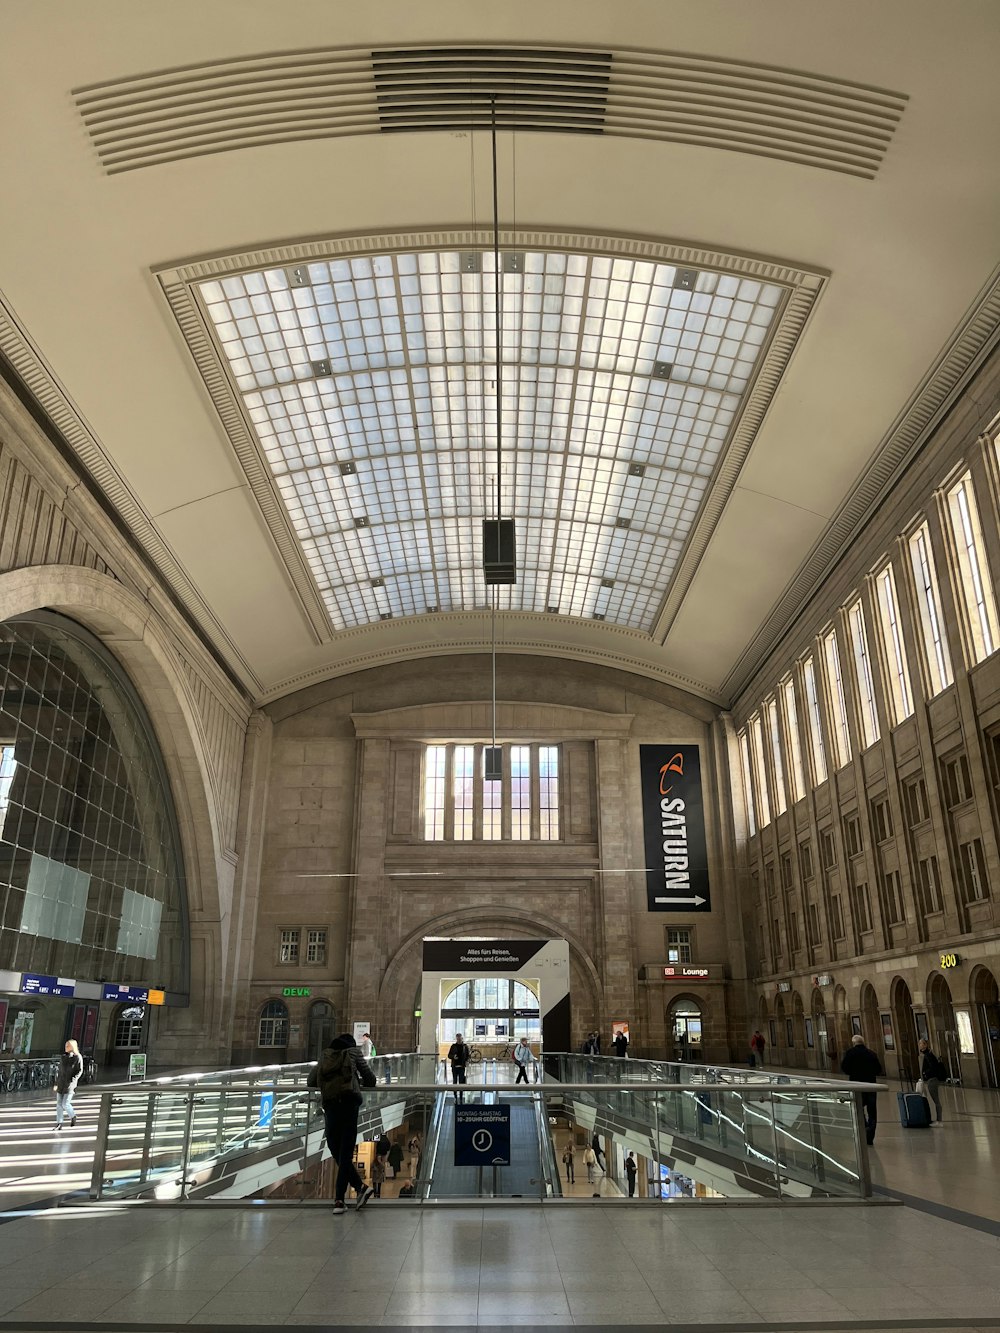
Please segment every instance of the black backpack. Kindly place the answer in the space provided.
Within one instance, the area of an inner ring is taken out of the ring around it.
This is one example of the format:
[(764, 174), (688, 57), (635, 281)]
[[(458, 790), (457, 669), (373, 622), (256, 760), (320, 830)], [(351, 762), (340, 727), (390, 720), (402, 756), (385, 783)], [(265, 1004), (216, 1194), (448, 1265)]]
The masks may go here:
[(356, 1066), (350, 1048), (325, 1049), (320, 1061), (318, 1073), (318, 1084), (323, 1102), (334, 1101), (353, 1093), (360, 1102), (360, 1088)]

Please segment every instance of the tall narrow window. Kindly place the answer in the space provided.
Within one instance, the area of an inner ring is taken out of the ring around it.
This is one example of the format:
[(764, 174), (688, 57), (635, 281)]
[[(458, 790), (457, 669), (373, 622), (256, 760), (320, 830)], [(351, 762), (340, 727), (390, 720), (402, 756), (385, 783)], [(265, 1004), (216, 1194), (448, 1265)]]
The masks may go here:
[(770, 822), (771, 818), (761, 720), (759, 715), (754, 715), (750, 720), (750, 731), (752, 754), (756, 778), (757, 817), (760, 827), (766, 827)]
[(780, 685), (784, 712), (785, 729), (789, 744), (790, 763), (789, 768), (789, 784), (793, 802), (800, 800), (805, 794), (805, 782), (803, 760), (800, 741), (794, 685), (792, 678), (788, 678)]
[(880, 620), (888, 667), (889, 692), (892, 704), (893, 724), (897, 725), (913, 713), (913, 703), (907, 662), (900, 624), (898, 602), (892, 565), (888, 564), (875, 575), (875, 584)]
[(539, 761), (540, 833), (541, 840), (558, 840), (560, 836), (559, 813), (559, 793), (558, 746), (541, 746), (538, 751)]
[(827, 780), (828, 772), (821, 720), (814, 660), (810, 655), (803, 662), (803, 682), (805, 694), (810, 741), (814, 787)]
[(935, 568), (928, 527), (925, 522), (910, 538), (909, 543), (919, 616), (932, 695), (936, 695), (952, 683), (953, 677), (950, 657), (944, 634)]
[(784, 768), (777, 702), (773, 696), (765, 705), (774, 769), (775, 807), (777, 815), (784, 814), (787, 808), (787, 803)]
[(429, 840), (444, 840), (444, 832), (446, 746), (427, 746), (425, 757), (424, 803), (425, 838)]
[(824, 655), (829, 682), (833, 717), (833, 746), (837, 768), (841, 767), (851, 759), (851, 744), (838, 644), (835, 630), (831, 630), (823, 639)]
[(480, 770), (482, 774), (482, 805), (483, 813), (482, 836), (484, 840), (500, 840), (502, 836), (503, 794), (503, 780), (488, 780), (485, 775), (485, 747), (480, 756)]
[(474, 832), (474, 746), (454, 746), (452, 784), (453, 790), (454, 828), (453, 835), (456, 840), (472, 840)]
[(952, 528), (957, 551), (964, 607), (975, 661), (979, 662), (994, 652), (998, 645), (997, 612), (989, 573), (985, 565), (983, 541), (971, 476), (967, 472), (947, 494)]
[(880, 735), (875, 697), (875, 690), (862, 603), (860, 599), (849, 609), (848, 617), (860, 699), (860, 711), (864, 748), (874, 744)]
[(740, 731), (738, 738), (744, 800), (747, 816), (749, 837), (754, 837), (757, 832), (752, 776), (747, 731)]
[(511, 838), (515, 840), (529, 840), (531, 835), (531, 793), (530, 750), (528, 746), (512, 746), (510, 750), (511, 794)]

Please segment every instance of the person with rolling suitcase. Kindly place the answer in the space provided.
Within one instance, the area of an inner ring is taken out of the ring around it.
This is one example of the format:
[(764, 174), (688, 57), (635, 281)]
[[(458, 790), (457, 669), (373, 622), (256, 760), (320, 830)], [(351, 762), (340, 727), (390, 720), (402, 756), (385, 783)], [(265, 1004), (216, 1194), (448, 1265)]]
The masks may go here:
[[(855, 1034), (852, 1039), (852, 1045), (841, 1061), (841, 1069), (851, 1082), (874, 1083), (883, 1075), (882, 1065), (875, 1052), (866, 1047), (862, 1036)], [(867, 1142), (870, 1147), (874, 1142), (877, 1125), (877, 1092), (866, 1091), (861, 1093), (861, 1097)]]

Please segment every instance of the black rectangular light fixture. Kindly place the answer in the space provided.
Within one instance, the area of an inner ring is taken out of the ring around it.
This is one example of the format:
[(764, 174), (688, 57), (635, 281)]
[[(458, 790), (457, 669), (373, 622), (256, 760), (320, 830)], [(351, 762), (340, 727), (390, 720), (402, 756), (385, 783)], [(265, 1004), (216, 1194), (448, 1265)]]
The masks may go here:
[(497, 782), (502, 780), (502, 746), (485, 746), (483, 751), (484, 763), (484, 780), (490, 782)]
[(511, 519), (483, 519), (483, 566), (486, 585), (511, 585), (516, 583), (516, 558), (515, 521)]

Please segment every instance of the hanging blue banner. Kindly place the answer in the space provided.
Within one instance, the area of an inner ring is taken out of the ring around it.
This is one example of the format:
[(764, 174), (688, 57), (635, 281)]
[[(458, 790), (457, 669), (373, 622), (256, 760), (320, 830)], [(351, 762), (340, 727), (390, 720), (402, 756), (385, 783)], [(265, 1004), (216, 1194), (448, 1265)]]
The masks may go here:
[(640, 758), (648, 910), (660, 912), (708, 912), (711, 908), (699, 747), (695, 745), (641, 745)]

